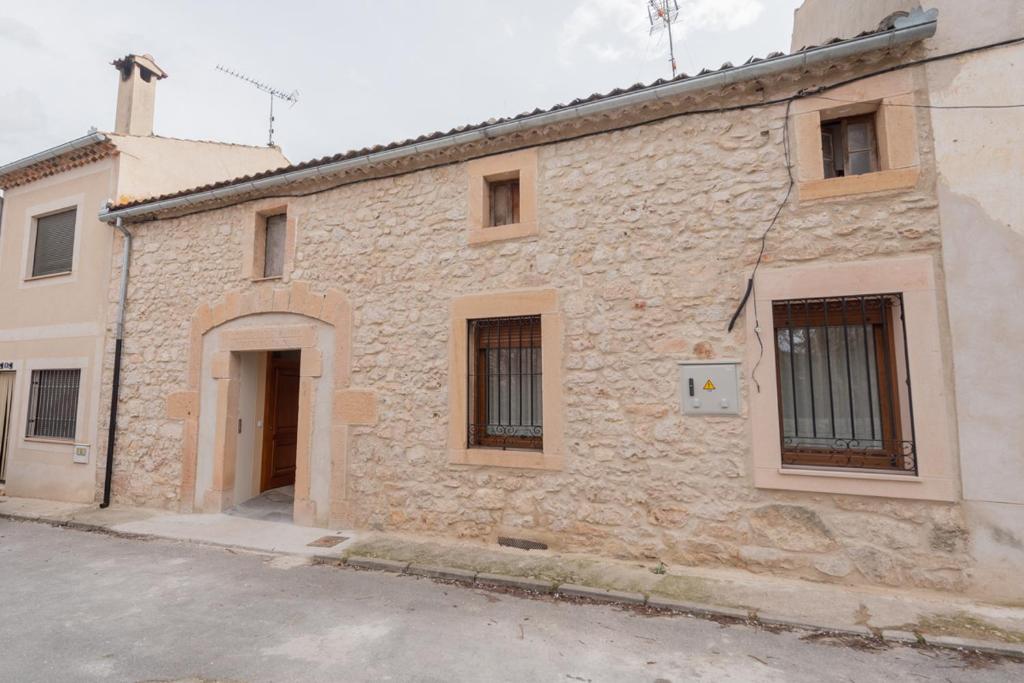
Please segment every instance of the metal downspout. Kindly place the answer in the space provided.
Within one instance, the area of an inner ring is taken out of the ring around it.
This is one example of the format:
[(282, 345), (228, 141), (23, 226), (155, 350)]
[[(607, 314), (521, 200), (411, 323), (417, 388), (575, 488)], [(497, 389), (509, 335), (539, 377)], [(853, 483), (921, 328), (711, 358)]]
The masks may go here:
[(128, 278), (132, 248), (132, 234), (123, 226), (123, 218), (117, 217), (114, 226), (124, 236), (118, 304), (115, 331), (115, 344), (111, 399), (106, 454), (106, 462), (103, 495), (103, 500), (100, 507), (105, 509), (110, 505), (115, 441), (117, 421), (117, 412), (119, 397), (120, 377)]

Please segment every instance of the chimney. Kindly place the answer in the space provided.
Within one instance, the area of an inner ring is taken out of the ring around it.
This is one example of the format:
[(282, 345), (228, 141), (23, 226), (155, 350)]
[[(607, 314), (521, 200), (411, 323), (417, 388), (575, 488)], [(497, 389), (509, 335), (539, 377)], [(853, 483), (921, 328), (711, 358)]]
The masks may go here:
[(112, 63), (120, 74), (114, 132), (119, 134), (138, 136), (149, 136), (153, 134), (154, 108), (156, 81), (168, 76), (153, 60), (151, 55), (138, 55), (130, 54)]

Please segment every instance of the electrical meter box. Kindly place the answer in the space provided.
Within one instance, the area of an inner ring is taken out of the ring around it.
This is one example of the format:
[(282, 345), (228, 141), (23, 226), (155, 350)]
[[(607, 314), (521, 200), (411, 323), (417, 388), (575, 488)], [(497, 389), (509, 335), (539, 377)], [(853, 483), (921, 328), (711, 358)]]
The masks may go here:
[(80, 464), (88, 464), (89, 460), (89, 445), (85, 444), (75, 444), (73, 454), (73, 462)]
[(738, 385), (739, 361), (718, 361), (710, 362), (688, 361), (680, 363), (681, 393), (681, 406), (684, 414), (703, 415), (739, 415), (739, 390)]

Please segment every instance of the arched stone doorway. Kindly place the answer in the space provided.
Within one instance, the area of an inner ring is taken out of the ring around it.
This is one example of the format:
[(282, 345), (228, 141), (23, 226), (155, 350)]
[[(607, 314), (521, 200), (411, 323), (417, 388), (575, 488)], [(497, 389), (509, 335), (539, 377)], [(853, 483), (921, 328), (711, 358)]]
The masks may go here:
[(351, 310), (346, 297), (335, 289), (322, 294), (311, 292), (307, 284), (297, 281), (285, 287), (260, 282), (243, 291), (230, 292), (212, 305), (201, 303), (193, 314), (189, 350), (188, 389), (168, 396), (168, 417), (184, 421), (181, 464), (180, 507), (182, 511), (222, 512), (236, 502), (236, 494), (245, 489), (238, 477), (240, 435), (246, 426), (240, 422), (240, 406), (253, 385), (246, 382), (246, 354), (296, 350), (300, 357), (295, 465), (294, 523), (309, 526), (344, 526), (350, 516), (347, 481), (349, 426), (376, 423), (376, 393), (350, 388)]

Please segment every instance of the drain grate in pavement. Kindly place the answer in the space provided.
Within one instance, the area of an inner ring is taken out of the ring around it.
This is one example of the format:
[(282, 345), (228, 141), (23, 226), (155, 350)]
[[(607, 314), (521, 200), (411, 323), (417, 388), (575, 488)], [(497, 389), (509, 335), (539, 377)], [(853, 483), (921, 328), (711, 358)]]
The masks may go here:
[(324, 536), (307, 544), (308, 547), (334, 547), (349, 539), (343, 536)]

